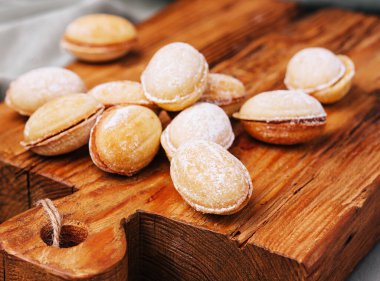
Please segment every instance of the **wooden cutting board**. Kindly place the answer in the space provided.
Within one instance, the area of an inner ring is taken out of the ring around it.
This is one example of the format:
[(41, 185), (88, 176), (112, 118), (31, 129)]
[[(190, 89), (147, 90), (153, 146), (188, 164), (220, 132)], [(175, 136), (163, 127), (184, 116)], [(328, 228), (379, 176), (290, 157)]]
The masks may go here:
[[(119, 61), (108, 64), (94, 64), (74, 63), (68, 67), (85, 79), (89, 88), (103, 82), (124, 79), (138, 80), (142, 70), (151, 56), (160, 47), (175, 40), (189, 42), (204, 53), (213, 71), (234, 75), (243, 81), (251, 95), (267, 90), (284, 88), (283, 81), (285, 67), (291, 56), (300, 49), (310, 46), (322, 46), (350, 56), (354, 60), (357, 70), (353, 88), (346, 98), (337, 104), (326, 107), (329, 122), (322, 138), (308, 144), (288, 147), (268, 145), (250, 138), (237, 122), (233, 122), (236, 139), (230, 151), (246, 165), (250, 172), (254, 186), (253, 197), (246, 208), (234, 215), (226, 216), (203, 215), (190, 208), (175, 191), (169, 176), (169, 164), (162, 150), (150, 166), (132, 178), (106, 174), (92, 165), (87, 148), (62, 156), (49, 158), (37, 156), (19, 146), (25, 119), (0, 104), (0, 220), (7, 220), (0, 225), (0, 280), (50, 280), (73, 279), (106, 280), (164, 280), (343, 280), (380, 237), (380, 77), (380, 19), (374, 16), (334, 9), (304, 11), (292, 4), (283, 2), (253, 0), (177, 1), (156, 16), (139, 26), (140, 41), (136, 51)], [(59, 198), (53, 202), (64, 216), (63, 248), (52, 248), (44, 242), (49, 240), (49, 223), (41, 207), (29, 209), (37, 199)]]

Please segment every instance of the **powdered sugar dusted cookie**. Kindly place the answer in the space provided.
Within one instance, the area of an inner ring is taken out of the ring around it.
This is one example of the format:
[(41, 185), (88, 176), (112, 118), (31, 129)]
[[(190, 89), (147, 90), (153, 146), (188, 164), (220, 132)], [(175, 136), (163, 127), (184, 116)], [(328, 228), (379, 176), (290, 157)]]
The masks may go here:
[(208, 140), (216, 143), (227, 149), (230, 147), (234, 139), (234, 135), (229, 118), (221, 108), (213, 104), (207, 103), (198, 103), (179, 113), (164, 131), (161, 137), (161, 143), (169, 159), (173, 157), (178, 148), (185, 143), (192, 140)]
[(200, 101), (203, 101), (213, 103), (219, 106), (230, 116), (235, 112), (239, 110), (241, 106), (246, 99), (247, 95), (244, 85), (241, 81), (229, 75), (214, 73), (210, 73), (208, 76), (208, 84), (206, 90), (201, 97)]
[(207, 85), (208, 65), (203, 55), (190, 45), (185, 43), (177, 43), (179, 42), (166, 45), (157, 51), (152, 58), (141, 76), (142, 85), (144, 90), (145, 96), (151, 101), (164, 109), (171, 111), (179, 111), (191, 105), (197, 101), (205, 90)]
[(49, 156), (58, 155), (70, 152), (88, 143), (91, 129), (95, 122), (97, 117), (103, 112), (104, 106), (94, 98), (86, 94), (72, 94), (59, 97), (46, 103), (34, 112), (28, 120), (24, 129), (24, 141), (21, 143), (27, 148), (38, 154)]
[(121, 57), (131, 50), (137, 44), (137, 31), (133, 24), (126, 19), (121, 17), (109, 14), (90, 14), (79, 17), (69, 24), (61, 41), (61, 47), (74, 55), (81, 60), (93, 62), (100, 62), (112, 60)]
[(57, 97), (62, 96), (67, 94), (82, 93), (86, 91), (86, 88), (81, 78), (73, 72), (69, 70), (57, 67), (44, 67), (42, 68), (34, 69), (22, 75), (15, 80), (11, 82), (9, 89), (7, 91), (5, 101), (7, 105), (21, 114), (29, 116), (41, 106), (47, 102)]
[(262, 141), (277, 144), (292, 144), (306, 142), (320, 135), (323, 131), (326, 121), (326, 113), (320, 103), (314, 98), (300, 91), (277, 90), (277, 91), (264, 92), (253, 97), (244, 103), (239, 112), (233, 115), (235, 118), (240, 119), (242, 124), (250, 135)]
[(115, 81), (101, 84), (95, 87), (87, 93), (91, 95), (107, 107), (117, 105), (140, 105), (148, 107), (152, 109), (157, 107), (156, 105), (148, 100), (145, 96), (142, 88), (140, 83), (133, 81), (123, 80), (125, 81)]
[(354, 65), (351, 59), (346, 56), (340, 55), (336, 55), (327, 49), (321, 48), (306, 48), (295, 54), (288, 63), (285, 80), (284, 82), (289, 90), (301, 90), (309, 94), (314, 96), (323, 103), (332, 103), (337, 101), (340, 99), (347, 93), (351, 86), (351, 82), (355, 72)]
[(186, 202), (198, 211), (211, 214), (230, 214), (235, 213), (243, 208), (247, 203), (251, 197), (253, 188), (251, 178), (247, 169), (240, 161), (221, 146), (212, 142), (200, 140), (196, 140), (188, 142), (180, 147), (171, 162), (170, 172), (174, 185), (176, 189)]
[(131, 176), (149, 164), (157, 153), (160, 143), (160, 137), (162, 130), (161, 124), (159, 119), (153, 111), (145, 107), (136, 105), (131, 105), (127, 106), (118, 106), (112, 107), (105, 111), (97, 121), (91, 132), (89, 148), (91, 157), (95, 165), (101, 169), (108, 172)]

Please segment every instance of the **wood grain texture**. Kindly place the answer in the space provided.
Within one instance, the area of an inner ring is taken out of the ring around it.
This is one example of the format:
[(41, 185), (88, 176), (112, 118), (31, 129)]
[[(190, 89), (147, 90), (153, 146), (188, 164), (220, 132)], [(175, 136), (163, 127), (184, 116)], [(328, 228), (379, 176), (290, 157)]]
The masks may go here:
[[(3, 223), (0, 227), (0, 244), (3, 262), (0, 268), (5, 280), (12, 280), (22, 277), (29, 280), (66, 278), (100, 280), (123, 280), (128, 273), (129, 279), (156, 280), (343, 280), (380, 237), (380, 215), (377, 210), (380, 197), (380, 90), (380, 19), (373, 16), (334, 9), (321, 10), (303, 17), (289, 19), (284, 27), (272, 30), (268, 27), (262, 34), (259, 25), (266, 26), (263, 21), (255, 22), (249, 21), (261, 12), (273, 26), (273, 13), (297, 11), (292, 4), (257, 1), (226, 1), (181, 1), (141, 26), (141, 52), (127, 57), (121, 62), (105, 65), (90, 65), (76, 64), (69, 67), (82, 75), (91, 86), (104, 81), (120, 79), (137, 79), (144, 65), (154, 50), (165, 43), (176, 40), (185, 40), (199, 48), (211, 62), (212, 70), (234, 75), (243, 81), (251, 95), (266, 90), (284, 88), (283, 81), (286, 64), (293, 54), (306, 46), (326, 46), (335, 52), (349, 55), (355, 63), (357, 70), (353, 88), (346, 98), (335, 105), (326, 107), (328, 118), (326, 131), (320, 139), (304, 145), (285, 147), (264, 144), (249, 137), (237, 122), (233, 122), (236, 139), (230, 151), (248, 167), (254, 184), (254, 194), (247, 207), (237, 214), (229, 216), (210, 216), (197, 213), (186, 204), (175, 191), (169, 176), (169, 164), (162, 150), (150, 166), (134, 177), (128, 178), (106, 174), (93, 165), (85, 148), (71, 154), (55, 158), (42, 158), (23, 151), (15, 144), (21, 137), (22, 122), (4, 108), (0, 109), (18, 129), (6, 136), (0, 135), (0, 139), (9, 144), (8, 154), (0, 152), (4, 162), (29, 172), (30, 198), (38, 198), (41, 186), (51, 189), (50, 182), (56, 182), (59, 188), (78, 189), (75, 193), (55, 201), (67, 224), (80, 226), (88, 237), (78, 246), (62, 249), (48, 247), (40, 237), (40, 231), (48, 222), (41, 208), (33, 208)], [(178, 8), (186, 5), (186, 12)], [(163, 30), (163, 35), (156, 30)]]
[(206, 229), (198, 228), (160, 216), (143, 212), (134, 216), (128, 221), (126, 229), (128, 245), (132, 244), (134, 248), (129, 248), (128, 255), (131, 261), (129, 265), (129, 280), (302, 280), (305, 276), (305, 270), (302, 265), (289, 258), (274, 254), (253, 245), (242, 247), (224, 235)]
[[(178, 40), (192, 43), (203, 50), (210, 64), (214, 64), (237, 53), (246, 43), (260, 37), (269, 31), (282, 26), (300, 17), (300, 11), (294, 4), (284, 3), (274, 3), (269, 10), (269, 4), (261, 1), (253, 1), (245, 0), (238, 3), (232, 0), (210, 1), (201, 1), (182, 1), (174, 3), (152, 18), (138, 26), (139, 36), (139, 42), (135, 52), (116, 62), (96, 65), (77, 62), (67, 67), (79, 74), (90, 88), (103, 82), (125, 79), (139, 80), (140, 73), (149, 59), (156, 50), (166, 43)], [(44, 175), (40, 170), (50, 165), (49, 161), (25, 151), (19, 144), (22, 139), (22, 131), (26, 119), (19, 116), (4, 105), (0, 105), (0, 117), (5, 123), (0, 129), (0, 161), (15, 167), (15, 174), (32, 171), (29, 181), (23, 185), (32, 187), (29, 191), (23, 189), (22, 185), (17, 184), (4, 187), (6, 193), (10, 190), (20, 190), (19, 200), (20, 204), (10, 206), (7, 200), (3, 200), (0, 205), (0, 222), (5, 220), (29, 208), (35, 201), (45, 197), (55, 199), (70, 194), (74, 189), (82, 187), (77, 180), (70, 181), (74, 172), (80, 179), (83, 172), (76, 170), (71, 172), (72, 167), (67, 165), (75, 160), (77, 166), (81, 166), (84, 172), (92, 164), (88, 157), (88, 151), (84, 149), (69, 157), (58, 157), (54, 161), (60, 163), (55, 175), (62, 179), (53, 186), (48, 175), (44, 184)], [(92, 179), (94, 180), (102, 175), (98, 173)], [(9, 174), (9, 178), (14, 178), (14, 174)], [(20, 195), (29, 193), (29, 197)], [(38, 179), (33, 179), (35, 174)], [(223, 25), (223, 29), (217, 27)]]

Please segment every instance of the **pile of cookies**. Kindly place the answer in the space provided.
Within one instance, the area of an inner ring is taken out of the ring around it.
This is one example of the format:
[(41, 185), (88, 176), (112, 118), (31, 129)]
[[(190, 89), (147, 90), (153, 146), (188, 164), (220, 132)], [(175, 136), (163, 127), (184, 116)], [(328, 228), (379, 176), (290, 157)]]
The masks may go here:
[[(101, 84), (88, 91), (80, 77), (66, 69), (51, 67), (37, 69), (24, 74), (10, 84), (6, 97), (7, 105), (23, 115), (30, 116), (25, 126), (22, 145), (39, 155), (52, 156), (70, 152), (88, 143), (91, 157), (95, 165), (106, 172), (130, 176), (134, 175), (149, 164), (158, 152), (161, 144), (170, 162), (170, 174), (176, 189), (187, 202), (199, 212), (217, 214), (232, 214), (244, 207), (252, 196), (252, 182), (248, 171), (244, 165), (228, 151), (235, 138), (229, 116), (241, 120), (242, 125), (251, 136), (265, 142), (277, 144), (292, 144), (306, 142), (322, 134), (326, 121), (326, 113), (318, 100), (324, 103), (332, 103), (343, 97), (349, 89), (354, 72), (353, 62), (347, 57), (335, 55), (326, 49), (311, 48), (300, 51), (290, 60), (286, 74), (285, 83), (289, 90), (280, 90), (262, 93), (249, 99), (243, 84), (235, 78), (224, 74), (209, 73), (209, 68), (204, 56), (189, 44), (176, 42), (166, 45), (154, 54), (141, 76), (141, 83), (132, 81), (117, 81)], [(87, 60), (115, 57), (121, 53), (120, 45), (126, 47), (128, 26), (123, 27), (121, 32), (112, 36), (120, 41), (113, 49), (102, 54), (100, 45), (108, 43), (101, 40), (96, 41), (97, 34), (87, 33), (74, 26), (87, 24), (90, 18), (86, 17), (71, 24), (64, 38), (64, 45)], [(157, 114), (165, 111), (178, 112), (165, 129)], [(83, 45), (75, 39), (78, 34), (85, 39), (93, 38), (93, 45)], [(113, 19), (112, 24), (120, 24), (117, 19)], [(98, 21), (103, 19), (98, 14)]]

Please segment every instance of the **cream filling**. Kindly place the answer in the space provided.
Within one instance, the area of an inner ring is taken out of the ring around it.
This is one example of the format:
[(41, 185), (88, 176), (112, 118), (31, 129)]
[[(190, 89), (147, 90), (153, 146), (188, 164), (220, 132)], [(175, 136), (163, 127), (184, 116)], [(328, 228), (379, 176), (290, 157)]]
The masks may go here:
[(275, 122), (277, 123), (282, 122), (301, 122), (304, 120), (322, 119), (326, 119), (327, 114), (326, 113), (322, 113), (318, 115), (311, 115), (296, 117), (275, 117), (268, 119), (267, 117), (266, 119), (262, 118), (254, 118), (246, 116), (242, 116), (238, 113), (233, 113), (233, 117), (240, 120), (251, 121), (268, 122), (266, 123)]

